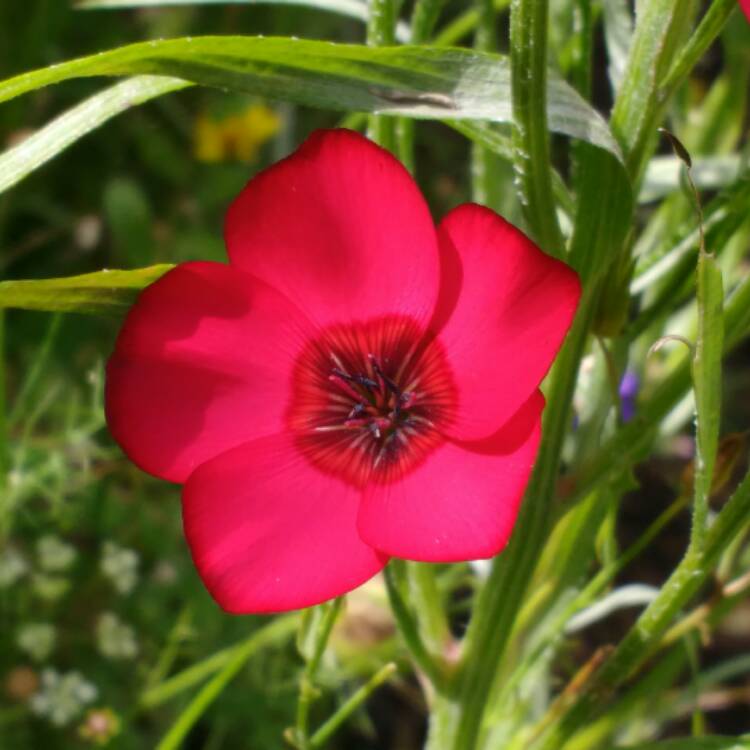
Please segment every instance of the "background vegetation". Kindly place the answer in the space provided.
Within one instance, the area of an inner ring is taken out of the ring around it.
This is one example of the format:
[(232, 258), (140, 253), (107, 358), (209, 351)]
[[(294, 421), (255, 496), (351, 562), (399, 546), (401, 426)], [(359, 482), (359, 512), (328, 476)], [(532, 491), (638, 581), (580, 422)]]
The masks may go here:
[[(750, 201), (750, 28), (732, 0), (575, 0), (452, 1), (336, 0), (237, 4), (89, 0), (83, 10), (55, 0), (0, 3), (0, 174), (0, 738), (1, 748), (248, 748), (313, 747), (453, 750), (748, 747), (750, 688), (750, 481), (747, 476)], [(181, 534), (178, 488), (150, 479), (127, 462), (108, 436), (102, 412), (102, 371), (123, 313), (141, 288), (180, 260), (225, 258), (220, 228), (227, 205), (254, 172), (292, 150), (313, 128), (341, 124), (368, 131), (412, 168), (436, 216), (471, 198), (494, 207), (580, 271), (586, 291), (578, 319), (548, 383), (544, 444), (512, 544), (492, 565), (428, 566), (393, 562), (387, 574), (338, 603), (278, 618), (230, 617), (220, 612), (199, 583)], [(694, 193), (686, 175), (687, 148), (704, 216), (705, 253)], [(67, 65), (63, 61), (141, 42), (147, 43)]]

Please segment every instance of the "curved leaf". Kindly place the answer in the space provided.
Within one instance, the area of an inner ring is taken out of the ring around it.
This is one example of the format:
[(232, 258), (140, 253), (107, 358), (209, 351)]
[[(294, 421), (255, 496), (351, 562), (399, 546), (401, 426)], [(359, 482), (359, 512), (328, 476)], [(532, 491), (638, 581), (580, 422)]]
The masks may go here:
[[(205, 85), (236, 90), (314, 107), (405, 116), (426, 119), (466, 119), (508, 122), (512, 120), (509, 65), (506, 57), (455, 48), (416, 46), (369, 48), (363, 45), (342, 45), (319, 41), (229, 36), (173, 39), (134, 44), (17, 76), (0, 83), (0, 102), (44, 86), (79, 77), (148, 74), (170, 76)], [(620, 150), (603, 118), (560, 78), (550, 76), (548, 87), (549, 129), (591, 143), (621, 160)]]
[(38, 280), (0, 281), (0, 308), (18, 308), (34, 310), (107, 314), (124, 312), (133, 304), (139, 291), (156, 280), (171, 268), (171, 264), (161, 264), (135, 270), (107, 270), (70, 277)]
[(16, 184), (31, 172), (61, 152), (77, 140), (121, 112), (166, 93), (183, 88), (192, 84), (178, 79), (158, 76), (138, 76), (114, 85), (91, 97), (61, 115), (15, 146), (0, 154), (0, 193)]

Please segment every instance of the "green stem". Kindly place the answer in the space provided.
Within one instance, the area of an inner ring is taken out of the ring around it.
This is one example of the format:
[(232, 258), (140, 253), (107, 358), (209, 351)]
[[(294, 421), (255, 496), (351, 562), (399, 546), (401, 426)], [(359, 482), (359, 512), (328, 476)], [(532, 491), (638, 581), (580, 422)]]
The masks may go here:
[(310, 741), (310, 748), (316, 749), (323, 747), (330, 738), (338, 729), (369, 697), (378, 687), (389, 679), (397, 670), (395, 663), (388, 663), (377, 672), (373, 676), (366, 684), (361, 687), (315, 732)]
[(416, 622), (403, 599), (398, 582), (396, 578), (398, 566), (404, 564), (398, 560), (392, 560), (384, 570), (384, 577), (390, 605), (399, 630), (416, 665), (428, 678), (436, 686), (443, 685), (444, 677), (440, 669), (425, 645)]
[[(410, 44), (423, 44), (428, 42), (432, 34), (446, 0), (416, 0), (410, 24), (411, 32)], [(416, 122), (411, 118), (398, 118), (395, 125), (396, 130), (395, 134), (398, 158), (411, 173), (415, 173), (415, 164), (414, 149)]]
[(411, 38), (410, 42), (413, 44), (422, 44), (427, 43), (432, 35), (440, 15), (445, 5), (447, 0), (416, 0), (411, 21)]
[[(472, 33), (482, 21), (481, 13), (476, 6), (460, 15), (442, 29), (434, 38), (433, 43), (439, 46), (444, 46), (453, 45), (464, 37)], [(511, 0), (493, 0), (492, 5), (496, 14), (505, 9), (510, 5)]]
[(702, 246), (699, 253), (697, 278), (698, 316), (698, 333), (692, 361), (692, 370), (696, 408), (696, 451), (694, 481), (694, 499), (690, 548), (697, 554), (703, 551), (707, 535), (709, 504), (719, 438), (721, 406), (721, 362), (723, 331), (723, 288), (722, 275), (714, 257), (707, 254)]
[(296, 721), (296, 729), (295, 738), (301, 748), (309, 748), (309, 739), (308, 734), (310, 706), (319, 693), (315, 685), (315, 679), (333, 627), (340, 613), (344, 599), (340, 597), (328, 604), (324, 605), (325, 609), (323, 616), (316, 629), (312, 653), (307, 662), (300, 681)]
[(495, 560), (491, 573), (478, 598), (475, 609), (464, 643), (464, 655), (459, 674), (455, 698), (441, 709), (453, 717), (435, 723), (441, 733), (439, 738), (431, 737), (431, 748), (443, 750), (474, 750), (479, 740), (482, 719), (497, 671), (515, 624), (517, 614), (547, 536), (562, 444), (570, 421), (571, 400), (576, 381), (578, 366), (587, 341), (587, 334), (594, 306), (590, 295), (583, 300), (576, 320), (555, 366), (545, 412), (543, 432), (545, 436), (514, 533), (506, 550)]
[[(367, 26), (367, 44), (371, 46), (387, 46), (395, 44), (395, 32), (396, 14), (394, 0), (369, 0), (369, 18)], [(368, 119), (369, 127), (369, 137), (381, 146), (395, 153), (397, 147), (396, 138), (395, 119), (378, 115), (370, 115)]]
[(155, 663), (148, 673), (145, 679), (145, 689), (144, 696), (150, 689), (159, 688), (171, 668), (178, 654), (181, 643), (189, 627), (192, 614), (191, 608), (186, 604), (179, 614)]
[(547, 119), (547, 52), (548, 0), (513, 0), (511, 4), (510, 51), (513, 122), (514, 162), (526, 215), (534, 235), (543, 249), (560, 258), (564, 251), (564, 242), (558, 223), (551, 182), (550, 146)]
[(15, 398), (13, 407), (8, 417), (9, 423), (14, 424), (25, 414), (25, 410), (30, 406), (29, 401), (34, 395), (34, 391), (44, 375), (49, 361), (51, 352), (59, 331), (63, 317), (60, 313), (53, 314), (41, 345), (35, 355), (30, 369), (25, 376), (22, 384)]
[(407, 567), (407, 577), (410, 597), (423, 640), (428, 651), (432, 656), (433, 661), (440, 662), (443, 658), (446, 646), (449, 641), (450, 633), (437, 584), (434, 565), (428, 563), (408, 562)]
[[(471, 145), (471, 164), (472, 198), (475, 202), (485, 205), (492, 206), (492, 182), (497, 177), (493, 173), (492, 164), (494, 160), (494, 154), (485, 146), (473, 141)], [(492, 0), (474, 0), (474, 7), (477, 13), (478, 22), (476, 28), (474, 46), (478, 51), (485, 52), (493, 51), (496, 47), (496, 40), (494, 31), (495, 17), (495, 12)]]
[(168, 732), (157, 746), (157, 750), (177, 750), (190, 730), (229, 683), (239, 672), (251, 656), (263, 648), (285, 640), (295, 632), (299, 619), (297, 615), (288, 615), (274, 620), (256, 632), (242, 645), (232, 650), (232, 654), (221, 669), (198, 693), (195, 697), (181, 713)]

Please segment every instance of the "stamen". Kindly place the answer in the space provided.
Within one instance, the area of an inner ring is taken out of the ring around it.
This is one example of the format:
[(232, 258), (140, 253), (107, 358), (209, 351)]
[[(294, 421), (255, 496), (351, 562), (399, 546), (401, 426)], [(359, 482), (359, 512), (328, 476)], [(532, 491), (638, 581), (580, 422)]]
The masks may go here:
[(368, 354), (368, 358), (372, 364), (373, 368), (380, 379), (381, 378), (384, 382), (385, 386), (397, 397), (401, 395), (401, 391), (395, 383), (385, 375), (378, 363), (373, 354)]
[(348, 373), (340, 358), (332, 351), (329, 354), (337, 369), (347, 374), (348, 376)]
[(366, 410), (366, 405), (360, 402), (356, 404), (349, 412), (347, 418), (350, 420), (357, 417)]
[(352, 398), (359, 402), (361, 398), (361, 394), (354, 389), (349, 384), (338, 372), (333, 372), (335, 373), (328, 376), (329, 381), (335, 384)]
[(313, 431), (323, 433), (329, 432), (346, 431), (355, 430), (359, 428), (359, 425), (351, 425), (345, 421), (343, 424), (318, 426), (313, 428)]
[(404, 317), (390, 316), (379, 320), (327, 328), (302, 356), (296, 370), (296, 395), (289, 412), (290, 427), (300, 436), (306, 454), (313, 463), (359, 487), (370, 481), (389, 482), (418, 463), (422, 457), (442, 441), (441, 430), (452, 418), (455, 396), (450, 371), (440, 345), (432, 339), (425, 343), (423, 330), (416, 322)]

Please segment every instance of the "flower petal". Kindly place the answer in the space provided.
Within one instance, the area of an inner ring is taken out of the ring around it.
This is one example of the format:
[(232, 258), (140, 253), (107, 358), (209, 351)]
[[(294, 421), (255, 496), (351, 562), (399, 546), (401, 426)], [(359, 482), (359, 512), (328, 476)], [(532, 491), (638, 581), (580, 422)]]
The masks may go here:
[(739, 0), (741, 8), (747, 17), (748, 21), (750, 21), (750, 0)]
[(451, 363), (458, 390), (457, 418), (450, 435), (462, 439), (478, 439), (494, 432), (528, 399), (546, 375), (572, 321), (580, 294), (580, 284), (576, 273), (563, 263), (545, 254), (519, 230), (490, 210), (475, 204), (465, 204), (446, 215), (438, 230), (444, 267), (451, 270), (444, 277), (434, 320), (445, 321), (439, 336)]
[(293, 364), (306, 339), (309, 323), (287, 300), (264, 283), (224, 264), (199, 262), (179, 265), (143, 292), (128, 315), (107, 368), (106, 411), (110, 431), (129, 457), (145, 471), (172, 481), (183, 482), (197, 465), (240, 443), (284, 429), (284, 418), (288, 403)]
[(491, 557), (500, 552), (509, 539), (535, 458), (541, 433), (541, 413), (545, 403), (542, 395), (537, 390), (523, 407), (494, 435), (482, 441), (471, 443), (446, 442), (438, 448), (416, 469), (401, 479), (388, 484), (372, 485), (365, 491), (358, 519), (359, 533), (364, 541), (390, 555), (407, 559), (432, 562), (448, 562)]
[(360, 499), (359, 492), (343, 482), (320, 471), (310, 464), (288, 434), (253, 441), (225, 453), (197, 469), (186, 482), (183, 494), (183, 518), (186, 537), (199, 572), (211, 594), (225, 610), (235, 613), (255, 613), (276, 612), (310, 606), (347, 592), (365, 582), (383, 567), (387, 558), (361, 541), (356, 530), (356, 517)]
[(350, 130), (316, 131), (294, 154), (254, 177), (229, 209), (225, 226), (225, 237), (231, 264), (257, 275), (292, 299), (317, 324), (343, 323), (391, 314), (408, 314), (425, 322), (434, 308), (439, 276), (436, 232), (425, 201), (408, 172), (390, 153)]

